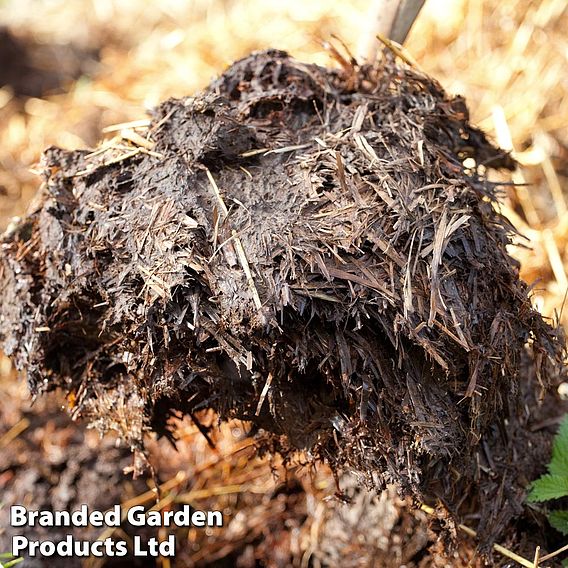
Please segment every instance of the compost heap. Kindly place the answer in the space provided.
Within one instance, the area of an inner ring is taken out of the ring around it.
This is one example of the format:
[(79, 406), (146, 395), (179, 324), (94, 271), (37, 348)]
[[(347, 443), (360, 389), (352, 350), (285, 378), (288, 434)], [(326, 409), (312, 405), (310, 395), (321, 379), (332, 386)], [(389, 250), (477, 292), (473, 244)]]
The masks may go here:
[[(250, 421), (266, 447), (287, 456), (300, 449), (310, 460), (325, 459), (335, 471), (353, 469), (375, 488), (392, 481), (417, 499), (439, 499), (452, 514), (477, 501), (482, 539), (492, 540), (520, 509), (528, 480), (543, 468), (542, 456), (533, 457), (535, 444), (526, 397), (535, 405), (540, 392), (561, 379), (564, 340), (531, 306), (528, 287), (519, 280), (518, 266), (506, 252), (512, 228), (495, 209), (496, 188), (484, 175), (488, 168), (513, 168), (513, 161), (470, 124), (463, 99), (449, 97), (435, 81), (388, 54), (372, 67), (346, 62), (341, 70), (330, 70), (296, 61), (283, 52), (271, 50), (238, 61), (198, 96), (163, 102), (147, 128), (126, 130), (94, 151), (47, 150), (43, 159), (45, 184), (35, 208), (3, 238), (2, 294), (0, 329), (3, 348), (26, 373), (33, 394), (60, 387), (69, 393), (71, 411), (103, 430), (116, 429), (137, 455), (136, 467), (144, 466), (144, 432), (150, 430), (174, 436), (167, 421), (174, 415), (189, 414), (198, 424), (200, 409), (213, 408), (222, 419), (236, 417)], [(527, 364), (535, 378), (521, 389)]]

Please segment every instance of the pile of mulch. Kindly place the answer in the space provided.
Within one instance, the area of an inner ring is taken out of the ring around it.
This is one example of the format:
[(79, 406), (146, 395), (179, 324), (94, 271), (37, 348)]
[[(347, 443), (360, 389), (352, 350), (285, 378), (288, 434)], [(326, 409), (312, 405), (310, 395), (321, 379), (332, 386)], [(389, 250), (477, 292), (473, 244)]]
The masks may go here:
[[(29, 216), (7, 234), (2, 241), (0, 335), (3, 348), (26, 374), (33, 394), (60, 387), (70, 394), (73, 417), (82, 416), (103, 431), (116, 430), (135, 452), (137, 470), (145, 466), (144, 435), (149, 430), (174, 437), (169, 423), (172, 416), (189, 415), (199, 424), (196, 412), (211, 407), (222, 417), (250, 420), (264, 449), (290, 456), (300, 449), (311, 460), (326, 460), (335, 472), (348, 468), (377, 490), (392, 482), (417, 501), (440, 502), (454, 516), (475, 512), (482, 542), (490, 544), (521, 511), (528, 481), (540, 474), (549, 452), (550, 434), (530, 417), (542, 395), (563, 378), (564, 338), (531, 307), (529, 287), (519, 280), (518, 265), (506, 252), (513, 229), (495, 208), (499, 188), (485, 177), (490, 168), (514, 168), (513, 160), (470, 124), (464, 100), (448, 96), (436, 81), (386, 54), (374, 67), (347, 63), (338, 71), (301, 63), (272, 49), (240, 60), (196, 97), (167, 101), (157, 108), (147, 129), (129, 128), (94, 151), (45, 151), (43, 198)], [(548, 425), (562, 412), (553, 393), (548, 399)]]

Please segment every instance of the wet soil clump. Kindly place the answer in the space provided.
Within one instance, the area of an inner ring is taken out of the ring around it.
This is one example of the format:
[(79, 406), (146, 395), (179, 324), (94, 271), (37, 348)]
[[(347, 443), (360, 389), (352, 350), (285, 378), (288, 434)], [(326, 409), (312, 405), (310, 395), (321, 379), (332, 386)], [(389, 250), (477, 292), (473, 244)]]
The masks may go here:
[[(45, 179), (41, 203), (3, 239), (1, 279), (4, 296), (0, 313), (0, 340), (19, 368), (25, 370), (33, 394), (60, 387), (72, 395), (72, 415), (84, 417), (103, 431), (116, 430), (135, 452), (137, 469), (144, 466), (144, 433), (150, 430), (172, 436), (169, 418), (212, 407), (222, 419), (237, 417), (251, 422), (267, 450), (289, 455), (300, 449), (310, 459), (327, 461), (334, 470), (351, 469), (375, 489), (393, 482), (418, 501), (439, 501), (455, 516), (476, 509), (482, 542), (491, 543), (521, 510), (526, 487), (546, 463), (550, 434), (531, 427), (531, 413), (542, 394), (561, 381), (565, 354), (563, 337), (531, 307), (528, 286), (519, 279), (518, 265), (507, 253), (513, 229), (496, 207), (498, 188), (485, 177), (490, 168), (514, 168), (513, 160), (471, 125), (464, 100), (448, 96), (436, 81), (386, 55), (376, 65), (330, 70), (296, 61), (283, 52), (270, 50), (240, 60), (195, 97), (167, 101), (157, 108), (147, 129), (126, 129), (94, 151), (47, 150), (43, 159)], [(551, 414), (560, 413), (551, 394)]]

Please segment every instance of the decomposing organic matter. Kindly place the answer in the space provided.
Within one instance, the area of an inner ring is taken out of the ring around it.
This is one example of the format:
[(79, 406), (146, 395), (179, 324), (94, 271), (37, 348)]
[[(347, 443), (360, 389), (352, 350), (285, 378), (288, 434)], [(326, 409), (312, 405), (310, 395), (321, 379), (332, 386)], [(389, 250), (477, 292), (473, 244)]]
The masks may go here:
[(542, 466), (530, 450), (539, 434), (531, 432), (525, 398), (535, 404), (538, 396), (561, 378), (564, 354), (562, 337), (531, 306), (528, 287), (519, 279), (517, 263), (507, 254), (512, 228), (495, 207), (498, 188), (484, 177), (489, 168), (513, 168), (513, 161), (470, 124), (464, 99), (449, 97), (436, 81), (387, 54), (373, 66), (346, 65), (338, 71), (301, 63), (274, 49), (240, 60), (196, 97), (167, 101), (156, 109), (148, 128), (129, 129), (94, 151), (46, 150), (43, 197), (31, 214), (3, 238), (0, 338), (36, 393), (59, 387), (72, 394), (72, 411), (104, 430), (116, 429), (144, 464), (144, 432), (150, 429), (167, 435), (169, 417), (214, 409), (222, 419), (236, 417), (250, 421), (262, 435), (265, 447), (286, 455), (300, 449), (311, 459), (324, 459), (335, 469), (352, 468), (377, 488), (392, 481), (417, 499), (439, 498), (453, 514), (473, 495), (482, 495), (479, 532), (486, 542), (495, 538), (521, 506), (528, 478)]

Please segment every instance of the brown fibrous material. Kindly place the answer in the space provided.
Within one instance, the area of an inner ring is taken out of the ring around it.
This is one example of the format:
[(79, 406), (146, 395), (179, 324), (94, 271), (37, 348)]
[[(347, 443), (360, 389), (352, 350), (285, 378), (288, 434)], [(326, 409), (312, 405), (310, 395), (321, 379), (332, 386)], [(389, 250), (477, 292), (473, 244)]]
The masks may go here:
[(497, 187), (485, 177), (490, 168), (514, 168), (514, 162), (470, 124), (464, 100), (448, 96), (436, 81), (386, 55), (371, 67), (346, 61), (339, 71), (298, 62), (274, 49), (238, 61), (198, 96), (162, 103), (147, 128), (128, 129), (95, 151), (45, 151), (43, 197), (27, 218), (4, 237), (1, 275), (4, 298), (0, 313), (0, 340), (19, 368), (26, 370), (33, 394), (59, 387), (71, 393), (72, 411), (103, 430), (116, 429), (144, 465), (144, 431), (173, 435), (167, 423), (172, 416), (213, 408), (222, 419), (237, 417), (251, 422), (267, 448), (286, 455), (301, 449), (309, 458), (326, 460), (334, 470), (353, 469), (375, 488), (392, 481), (419, 501), (436, 497), (455, 515), (479, 495), (481, 540), (491, 541), (520, 509), (528, 481), (541, 467), (547, 444), (531, 428), (527, 401), (536, 406), (538, 397), (562, 378), (564, 359), (563, 338), (531, 306), (528, 286), (519, 279), (517, 263), (507, 254), (512, 228), (497, 210)]

